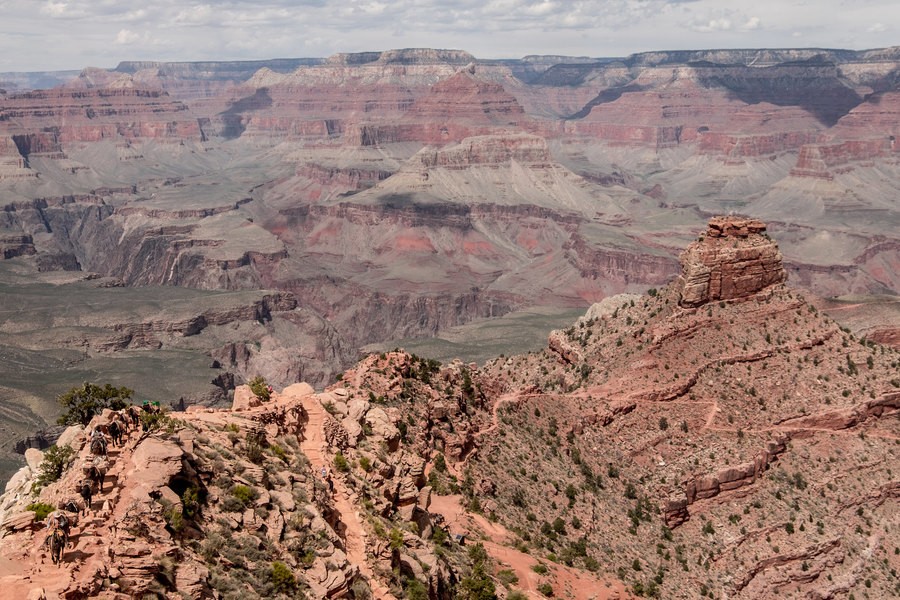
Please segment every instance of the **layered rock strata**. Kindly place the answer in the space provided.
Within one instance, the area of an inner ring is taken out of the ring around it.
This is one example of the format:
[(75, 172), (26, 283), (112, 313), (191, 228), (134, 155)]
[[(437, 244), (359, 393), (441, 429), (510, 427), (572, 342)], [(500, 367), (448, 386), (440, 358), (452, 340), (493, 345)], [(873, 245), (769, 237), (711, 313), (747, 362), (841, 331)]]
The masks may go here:
[(766, 226), (761, 221), (734, 217), (717, 217), (710, 220), (706, 235), (697, 242), (692, 243), (681, 256), (683, 271), (679, 279), (680, 291), (679, 305), (686, 307), (696, 307), (714, 301), (739, 299), (753, 294), (769, 286), (786, 281), (786, 274), (782, 264), (782, 257), (776, 243), (765, 235)]

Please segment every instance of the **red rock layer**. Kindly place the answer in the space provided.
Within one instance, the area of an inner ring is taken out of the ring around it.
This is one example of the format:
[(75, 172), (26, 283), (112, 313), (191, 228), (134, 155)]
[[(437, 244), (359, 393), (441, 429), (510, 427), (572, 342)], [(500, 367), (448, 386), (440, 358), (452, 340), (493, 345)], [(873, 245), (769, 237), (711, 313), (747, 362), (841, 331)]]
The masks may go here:
[(830, 144), (812, 144), (801, 147), (796, 165), (791, 171), (791, 175), (801, 177), (814, 177), (826, 179), (832, 179), (834, 175), (840, 172), (850, 170), (855, 162), (866, 161), (888, 156), (892, 150), (894, 142), (886, 138), (865, 140), (853, 140)]
[(706, 236), (691, 244), (681, 256), (683, 271), (680, 277), (680, 306), (697, 307), (712, 301), (737, 299), (749, 296), (771, 285), (784, 282), (787, 278), (782, 263), (782, 257), (777, 245), (764, 234), (766, 227), (761, 221), (734, 217), (715, 217), (710, 220)]
[(120, 137), (183, 140), (201, 138), (200, 125), (184, 104), (173, 100), (164, 92), (157, 90), (128, 88), (104, 89), (77, 89), (57, 88), (52, 90), (36, 91), (4, 98), (0, 107), (0, 122), (6, 121), (8, 130), (34, 136), (34, 131), (53, 132), (57, 143), (87, 142)]

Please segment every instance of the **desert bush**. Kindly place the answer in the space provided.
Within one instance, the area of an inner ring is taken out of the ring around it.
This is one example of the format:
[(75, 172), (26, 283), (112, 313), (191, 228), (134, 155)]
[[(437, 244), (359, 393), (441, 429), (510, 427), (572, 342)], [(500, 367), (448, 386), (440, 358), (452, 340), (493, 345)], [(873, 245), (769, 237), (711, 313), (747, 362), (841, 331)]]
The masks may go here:
[(504, 586), (509, 587), (514, 584), (518, 583), (519, 579), (515, 572), (510, 569), (503, 569), (497, 572), (497, 578)]
[(53, 445), (44, 453), (44, 457), (39, 467), (39, 474), (34, 485), (35, 490), (40, 489), (49, 484), (58, 480), (75, 457), (75, 450), (69, 446), (61, 446)]
[(268, 385), (264, 377), (260, 376), (256, 376), (248, 384), (253, 394), (263, 402), (270, 400), (271, 396), (268, 387)]
[(546, 597), (553, 597), (554, 591), (552, 585), (548, 582), (543, 582), (537, 586), (537, 591)]
[(35, 502), (29, 504), (26, 509), (35, 512), (35, 521), (44, 521), (50, 513), (54, 510), (52, 505), (41, 502)]
[(403, 586), (407, 600), (428, 600), (428, 593), (427, 589), (421, 581), (414, 579), (405, 579)]
[(56, 421), (62, 425), (72, 425), (76, 424), (87, 425), (94, 416), (107, 408), (118, 410), (127, 407), (134, 391), (126, 387), (117, 388), (107, 383), (102, 387), (91, 383), (85, 382), (82, 386), (74, 387), (58, 397), (58, 403), (66, 410)]
[(347, 472), (351, 469), (349, 463), (346, 458), (341, 452), (337, 452), (334, 457), (333, 462), (334, 467), (337, 471), (342, 472)]
[(238, 484), (231, 487), (231, 496), (235, 499), (245, 508), (246, 508), (254, 501), (258, 498), (258, 493), (255, 489), (245, 485)]
[(289, 567), (284, 562), (276, 561), (271, 564), (271, 568), (269, 574), (269, 578), (274, 589), (277, 593), (290, 594), (297, 588), (297, 581)]
[(367, 473), (372, 470), (372, 464), (369, 458), (365, 456), (361, 456), (359, 460), (359, 464), (362, 469)]

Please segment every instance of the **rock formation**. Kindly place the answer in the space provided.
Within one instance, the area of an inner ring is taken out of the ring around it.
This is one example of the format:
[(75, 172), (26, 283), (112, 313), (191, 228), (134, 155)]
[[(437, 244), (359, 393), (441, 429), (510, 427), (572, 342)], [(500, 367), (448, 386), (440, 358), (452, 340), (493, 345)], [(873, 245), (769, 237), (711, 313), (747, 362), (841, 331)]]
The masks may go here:
[(683, 272), (679, 281), (681, 297), (678, 304), (687, 307), (696, 307), (710, 302), (745, 298), (769, 286), (784, 282), (786, 278), (781, 255), (776, 244), (765, 233), (766, 225), (758, 220), (729, 217), (718, 217), (710, 220), (706, 234), (688, 247), (681, 257)]

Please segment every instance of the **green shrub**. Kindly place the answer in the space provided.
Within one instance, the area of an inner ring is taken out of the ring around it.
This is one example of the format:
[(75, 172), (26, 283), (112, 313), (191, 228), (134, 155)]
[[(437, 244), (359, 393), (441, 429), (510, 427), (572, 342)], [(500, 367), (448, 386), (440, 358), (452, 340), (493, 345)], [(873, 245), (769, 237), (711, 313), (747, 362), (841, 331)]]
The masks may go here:
[(63, 473), (75, 457), (75, 450), (69, 446), (61, 446), (53, 445), (44, 453), (44, 457), (39, 467), (39, 474), (35, 483), (34, 488), (39, 490), (45, 486), (60, 479)]
[(349, 463), (341, 452), (337, 452), (334, 457), (333, 462), (334, 467), (337, 471), (342, 472), (347, 472), (351, 469)]
[(66, 410), (58, 419), (58, 423), (62, 425), (72, 425), (76, 424), (87, 425), (93, 417), (107, 408), (118, 410), (122, 409), (129, 405), (133, 390), (126, 387), (117, 388), (107, 383), (102, 387), (91, 383), (85, 382), (82, 386), (73, 388), (58, 397), (58, 403)]
[(259, 399), (264, 402), (269, 401), (271, 397), (266, 380), (261, 376), (257, 376), (251, 380), (248, 384), (253, 394)]
[(297, 582), (290, 568), (284, 562), (276, 561), (272, 563), (269, 575), (270, 580), (275, 591), (279, 593), (288, 594), (292, 593), (297, 588)]
[(458, 587), (457, 598), (464, 600), (496, 600), (496, 589), (492, 579), (488, 576), (483, 562), (478, 562), (475, 565), (470, 576), (462, 579)]
[(423, 583), (416, 579), (406, 579), (403, 586), (407, 600), (428, 600), (428, 592)]
[(182, 532), (184, 528), (184, 518), (181, 510), (175, 505), (170, 504), (169, 507), (165, 508), (163, 512), (163, 516), (167, 526), (175, 533), (178, 534)]
[(554, 591), (552, 585), (548, 582), (543, 582), (537, 586), (538, 592), (547, 597), (553, 597)]
[(512, 590), (507, 596), (507, 600), (528, 600), (528, 596), (520, 590)]
[(28, 505), (26, 509), (35, 512), (35, 521), (40, 522), (46, 520), (47, 516), (54, 510), (52, 505), (41, 502), (35, 502)]
[(170, 431), (174, 431), (176, 423), (165, 411), (155, 412), (151, 412), (141, 411), (140, 416), (142, 424), (144, 430), (151, 432), (164, 429)]
[(365, 456), (361, 456), (359, 460), (359, 464), (362, 469), (367, 473), (372, 470), (372, 464), (369, 458)]
[(264, 458), (263, 454), (264, 440), (265, 442), (264, 434), (258, 432), (250, 431), (245, 435), (245, 449), (248, 460), (255, 464), (261, 464)]
[(281, 446), (277, 444), (272, 444), (269, 449), (275, 457), (279, 459), (286, 464), (290, 464), (290, 458), (285, 450)]
[(232, 497), (236, 499), (245, 508), (249, 507), (258, 497), (258, 493), (255, 489), (245, 485), (237, 484), (232, 487), (231, 491)]
[(183, 509), (183, 515), (189, 519), (194, 517), (198, 513), (200, 506), (200, 501), (198, 487), (192, 486), (185, 490), (181, 497)]
[(546, 575), (549, 571), (546, 565), (542, 563), (537, 563), (531, 567), (532, 571), (538, 574), (542, 575)]
[(397, 528), (392, 528), (389, 535), (389, 545), (392, 550), (397, 551), (404, 547), (404, 540), (402, 532)]
[(518, 583), (519, 579), (515, 572), (510, 569), (503, 569), (497, 572), (497, 578), (504, 586), (509, 587), (514, 584)]

